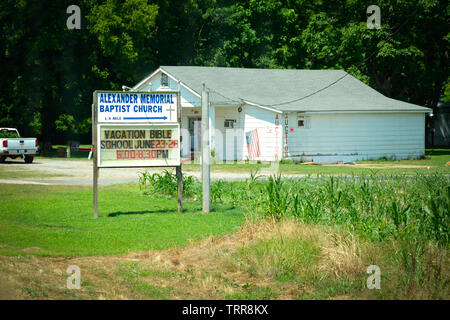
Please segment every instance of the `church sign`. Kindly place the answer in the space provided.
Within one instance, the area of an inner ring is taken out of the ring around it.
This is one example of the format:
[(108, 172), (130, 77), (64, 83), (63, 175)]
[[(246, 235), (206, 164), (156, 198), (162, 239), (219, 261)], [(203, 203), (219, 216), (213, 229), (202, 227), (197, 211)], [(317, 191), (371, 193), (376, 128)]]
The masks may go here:
[(167, 92), (147, 92), (103, 91), (97, 90), (93, 93), (92, 124), (94, 163), (93, 170), (94, 217), (98, 217), (98, 172), (100, 168), (149, 167), (175, 167), (176, 171), (178, 190), (178, 211), (182, 213), (182, 186), (180, 128), (181, 118), (180, 93), (175, 91)]
[(94, 102), (97, 145), (97, 167), (150, 167), (179, 166), (181, 162), (180, 153), (180, 113), (178, 92), (130, 92), (94, 91)]

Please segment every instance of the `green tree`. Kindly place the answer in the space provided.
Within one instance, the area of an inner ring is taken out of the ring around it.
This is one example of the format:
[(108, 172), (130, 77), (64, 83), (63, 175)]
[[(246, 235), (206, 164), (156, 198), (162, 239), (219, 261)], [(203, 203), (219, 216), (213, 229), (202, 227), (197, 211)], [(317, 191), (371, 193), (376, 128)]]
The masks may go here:
[(0, 4), (0, 71), (0, 126), (16, 126), (25, 135), (37, 135), (42, 141), (64, 142), (77, 136), (89, 141), (92, 93), (95, 89), (111, 89), (120, 90), (122, 85), (133, 85), (161, 65), (194, 65), (240, 67), (313, 69), (344, 69), (387, 96), (420, 104), (435, 107), (439, 99), (448, 97), (449, 13), (448, 0), (385, 0), (379, 3), (381, 10), (381, 29), (368, 30), (366, 8), (373, 3), (369, 0), (340, 0), (334, 1), (312, 0), (182, 0), (178, 1), (162, 0), (78, 0), (83, 18), (80, 30), (68, 30), (66, 26), (66, 8), (74, 2), (67, 0), (60, 1), (2, 0)]

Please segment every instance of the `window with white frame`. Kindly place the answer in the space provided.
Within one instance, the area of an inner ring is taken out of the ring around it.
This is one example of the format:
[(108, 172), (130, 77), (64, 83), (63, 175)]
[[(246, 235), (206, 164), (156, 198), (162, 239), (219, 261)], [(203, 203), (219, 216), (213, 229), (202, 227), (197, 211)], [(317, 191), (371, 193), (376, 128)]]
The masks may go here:
[(237, 120), (231, 119), (225, 119), (224, 124), (224, 128), (230, 128), (228, 129), (234, 128), (236, 121)]
[(297, 116), (297, 123), (299, 128), (308, 129), (310, 128), (310, 117), (308, 116)]
[(168, 87), (169, 85), (169, 80), (167, 74), (162, 73), (161, 76), (161, 86), (164, 87)]

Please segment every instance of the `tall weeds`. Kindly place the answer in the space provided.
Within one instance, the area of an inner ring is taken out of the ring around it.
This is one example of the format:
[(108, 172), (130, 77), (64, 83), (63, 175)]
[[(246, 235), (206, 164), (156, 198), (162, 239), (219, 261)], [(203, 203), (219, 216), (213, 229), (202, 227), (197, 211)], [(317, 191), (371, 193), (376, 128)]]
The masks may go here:
[[(138, 173), (139, 183), (141, 189), (144, 189), (144, 194), (150, 195), (154, 196), (155, 195), (177, 196), (177, 178), (176, 174), (168, 171), (164, 170), (161, 174), (157, 173), (152, 174), (147, 171), (141, 172)], [(194, 177), (190, 176), (182, 175), (183, 195), (189, 197), (197, 193), (196, 187), (198, 187), (198, 183)]]
[[(351, 177), (310, 176), (300, 179), (283, 179), (279, 175), (266, 178), (259, 176), (257, 172), (252, 172), (248, 180), (235, 182), (215, 181), (211, 187), (211, 198), (213, 202), (242, 207), (249, 223), (268, 217), (276, 221), (288, 218), (311, 224), (342, 226), (360, 239), (388, 246), (391, 250), (391, 263), (403, 269), (401, 287), (405, 296), (413, 294), (420, 288), (428, 287), (438, 298), (448, 282), (448, 252), (450, 224), (450, 177), (442, 175), (419, 175), (413, 176), (369, 174), (365, 176)], [(176, 176), (166, 171), (161, 174), (141, 174), (140, 179), (141, 186), (151, 194), (156, 190), (161, 194), (176, 195)], [(201, 183), (192, 177), (183, 177), (183, 191), (197, 200), (201, 197)], [(290, 265), (280, 257), (280, 261), (276, 262), (278, 273), (285, 273)], [(284, 246), (281, 233), (279, 246)]]
[[(443, 247), (448, 247), (450, 227), (450, 178), (443, 175), (391, 176), (371, 175), (356, 177), (309, 176), (301, 179), (284, 179), (279, 175), (264, 179), (256, 172), (252, 172), (249, 179), (242, 181), (226, 182), (221, 180), (213, 182), (211, 186), (211, 198), (212, 202), (232, 205), (242, 207), (252, 219), (259, 217), (271, 217), (278, 221), (284, 217), (291, 217), (305, 222), (333, 225), (344, 225), (362, 237), (372, 240), (396, 239), (405, 240), (420, 236), (423, 241), (429, 241)], [(157, 190), (159, 194), (175, 196), (177, 188), (176, 175), (168, 171), (158, 174), (140, 173), (139, 184), (150, 194)], [(183, 175), (183, 191), (185, 196), (197, 199), (201, 197), (201, 184), (196, 178)]]

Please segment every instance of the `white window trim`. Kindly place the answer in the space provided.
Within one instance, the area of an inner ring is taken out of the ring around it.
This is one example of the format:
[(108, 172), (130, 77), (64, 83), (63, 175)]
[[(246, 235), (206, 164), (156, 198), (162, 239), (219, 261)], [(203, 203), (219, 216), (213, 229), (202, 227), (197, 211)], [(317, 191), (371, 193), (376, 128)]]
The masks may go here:
[[(297, 116), (297, 126), (299, 129), (306, 130), (311, 128), (311, 118), (310, 116), (298, 115)], [(304, 121), (304, 125), (302, 126), (298, 126), (298, 122), (299, 120), (303, 120)]]

